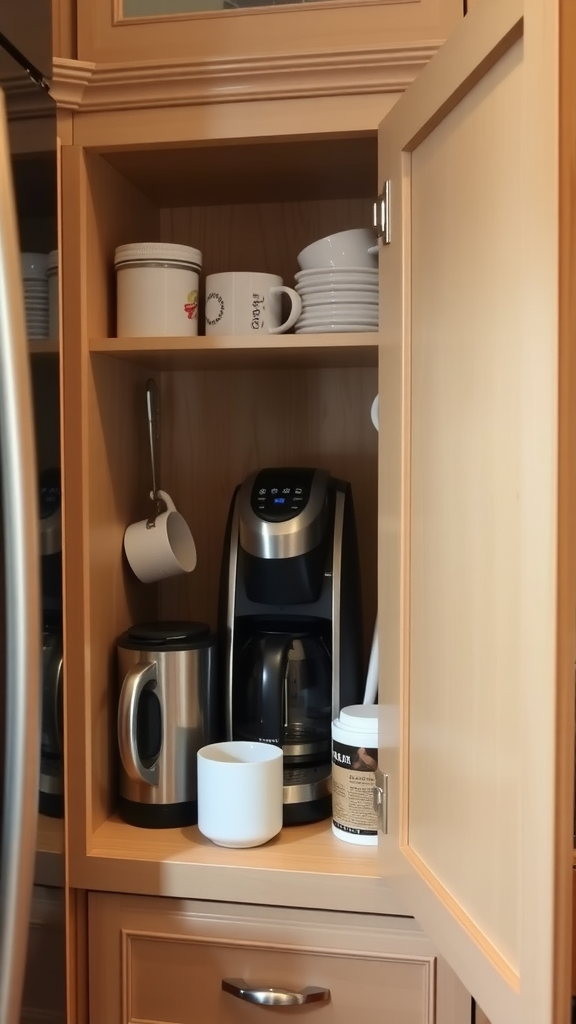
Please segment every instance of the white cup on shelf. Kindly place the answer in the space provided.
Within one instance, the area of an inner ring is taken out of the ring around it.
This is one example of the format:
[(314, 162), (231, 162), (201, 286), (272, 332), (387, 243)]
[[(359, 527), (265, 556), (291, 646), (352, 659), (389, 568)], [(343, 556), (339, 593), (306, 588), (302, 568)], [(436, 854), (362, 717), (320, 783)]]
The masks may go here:
[(279, 747), (268, 743), (245, 741), (224, 741), (203, 746), (197, 753), (198, 827), (200, 832), (217, 845), (235, 848), (255, 847), (267, 842), (281, 831), (283, 818), (283, 750)]

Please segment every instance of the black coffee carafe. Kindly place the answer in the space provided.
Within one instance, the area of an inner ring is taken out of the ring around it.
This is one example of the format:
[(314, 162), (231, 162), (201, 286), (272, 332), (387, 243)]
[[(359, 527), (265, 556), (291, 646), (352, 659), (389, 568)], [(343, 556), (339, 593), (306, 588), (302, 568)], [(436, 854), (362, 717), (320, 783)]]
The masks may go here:
[[(238, 666), (239, 685), (234, 689), (232, 712), (236, 738), (275, 744), (282, 747), (284, 755), (284, 823), (322, 818), (330, 813), (332, 675), (330, 655), (321, 635), (313, 632), (299, 631), (293, 632), (271, 631), (254, 633), (241, 650)], [(303, 817), (303, 807), (309, 812)]]

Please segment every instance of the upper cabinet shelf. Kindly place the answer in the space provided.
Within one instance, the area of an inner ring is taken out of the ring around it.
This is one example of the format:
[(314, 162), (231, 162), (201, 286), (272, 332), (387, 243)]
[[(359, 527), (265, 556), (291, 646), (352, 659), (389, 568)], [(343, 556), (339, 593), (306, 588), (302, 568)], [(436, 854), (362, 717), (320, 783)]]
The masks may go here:
[(160, 147), (102, 150), (108, 164), (159, 207), (213, 206), (217, 205), (352, 199), (361, 195), (371, 200), (375, 197), (376, 181), (377, 140), (375, 129), (369, 132), (335, 136), (317, 136), (305, 134), (297, 138), (256, 139), (224, 140), (206, 145), (197, 142), (164, 148)]
[(203, 369), (300, 368), (376, 367), (377, 363), (377, 332), (332, 334), (267, 336), (261, 344), (255, 344), (252, 337), (237, 336), (233, 337), (159, 338), (98, 338), (90, 340), (90, 352), (115, 356), (159, 369)]

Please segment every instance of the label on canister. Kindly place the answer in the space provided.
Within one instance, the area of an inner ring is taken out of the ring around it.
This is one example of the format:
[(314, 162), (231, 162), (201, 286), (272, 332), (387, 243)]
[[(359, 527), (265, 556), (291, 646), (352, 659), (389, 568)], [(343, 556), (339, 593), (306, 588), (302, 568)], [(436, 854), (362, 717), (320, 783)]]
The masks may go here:
[(335, 828), (352, 835), (373, 837), (377, 835), (378, 820), (373, 804), (373, 792), (375, 784), (375, 772), (377, 768), (378, 749), (361, 746), (350, 746), (334, 739), (332, 745), (332, 804), (333, 824)]

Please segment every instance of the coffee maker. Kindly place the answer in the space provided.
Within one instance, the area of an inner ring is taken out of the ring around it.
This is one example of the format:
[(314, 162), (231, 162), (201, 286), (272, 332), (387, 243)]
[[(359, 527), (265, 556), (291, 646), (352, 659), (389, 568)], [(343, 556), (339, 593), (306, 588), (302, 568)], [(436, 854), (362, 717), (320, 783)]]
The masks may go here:
[(284, 748), (284, 825), (317, 821), (331, 814), (331, 722), (342, 706), (361, 702), (363, 675), (360, 574), (354, 511), (350, 486), (320, 468), (266, 468), (252, 474), (235, 490), (228, 520), (222, 568), (220, 606), (221, 667), (227, 738), (273, 743)]

